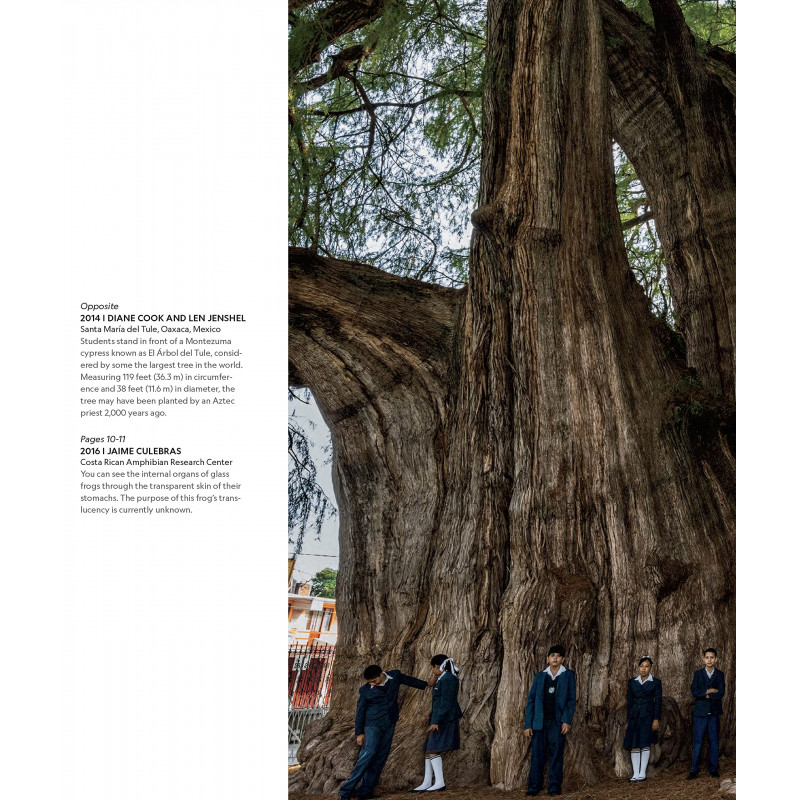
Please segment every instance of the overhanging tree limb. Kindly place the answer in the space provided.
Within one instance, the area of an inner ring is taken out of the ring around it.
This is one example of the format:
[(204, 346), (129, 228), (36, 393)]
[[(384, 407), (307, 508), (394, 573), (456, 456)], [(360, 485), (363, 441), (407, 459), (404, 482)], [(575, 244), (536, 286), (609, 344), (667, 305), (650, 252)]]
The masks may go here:
[(295, 74), (316, 62), (324, 49), (341, 37), (365, 26), (379, 18), (391, 0), (332, 0), (332, 2), (312, 20), (300, 20), (290, 34), (290, 71)]
[(735, 75), (728, 62), (699, 53), (695, 41), (673, 0), (654, 1), (658, 30), (653, 29), (617, 0), (601, 0), (611, 92), (611, 112), (614, 137), (635, 167), (650, 200), (666, 262), (676, 321), (686, 340), (688, 361), (706, 388), (719, 394), (731, 409), (735, 401), (735, 96)]
[[(320, 110), (314, 109), (309, 112), (312, 116), (333, 117), (344, 116), (365, 111), (370, 113), (377, 108), (398, 108), (415, 109), (432, 101), (446, 97), (458, 97), (462, 99), (466, 97), (478, 97), (480, 93), (454, 89), (446, 89), (410, 102), (399, 102), (387, 101), (367, 102), (353, 108), (341, 110)], [(367, 95), (359, 83), (360, 89), (359, 93), (363, 98)]]
[(653, 219), (653, 212), (650, 211), (632, 219), (623, 222), (622, 225), (623, 231), (640, 225)]
[[(326, 363), (338, 371), (345, 348), (357, 348), (360, 352), (358, 359), (348, 357), (351, 378), (358, 370), (357, 362), (371, 365), (368, 369), (377, 369), (390, 352), (394, 359), (399, 355), (427, 381), (441, 384), (447, 374), (455, 320), (462, 297), (461, 291), (392, 275), (365, 264), (323, 257), (303, 248), (289, 248), (289, 264), (290, 372), (295, 385), (311, 386)], [(329, 403), (335, 395), (334, 386), (328, 386)], [(396, 379), (387, 373), (386, 380)]]

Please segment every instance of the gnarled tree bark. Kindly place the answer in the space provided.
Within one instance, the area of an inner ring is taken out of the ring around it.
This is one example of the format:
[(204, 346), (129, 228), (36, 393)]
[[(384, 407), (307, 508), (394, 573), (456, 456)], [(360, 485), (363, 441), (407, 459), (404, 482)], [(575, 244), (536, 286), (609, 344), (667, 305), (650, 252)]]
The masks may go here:
[[(431, 655), (446, 651), (462, 668), (462, 749), (445, 757), (447, 785), (523, 786), (528, 766), (522, 720), (527, 690), (551, 643), (562, 642), (578, 680), (578, 708), (567, 746), (566, 781), (592, 781), (618, 761), (618, 711), (638, 656), (649, 653), (663, 682), (675, 741), (664, 750), (673, 760), (686, 738), (690, 701), (687, 687), (703, 646), (714, 644), (728, 675), (724, 737), (732, 732), (734, 699), (733, 458), (715, 415), (685, 414), (685, 387), (694, 377), (670, 331), (652, 317), (626, 262), (613, 187), (609, 69), (600, 0), (494, 0), (489, 7), (481, 185), (466, 290), (447, 290), (299, 251), (290, 251), (290, 369), (293, 381), (312, 388), (331, 430), (334, 448), (334, 485), (340, 509), (341, 567), (336, 591), (340, 630), (331, 712), (306, 735), (293, 787), (333, 793), (353, 764), (352, 726), (360, 672), (371, 661), (422, 676)], [(413, 786), (420, 773), (429, 697), (409, 689), (382, 782), (389, 789)]]
[(636, 169), (650, 199), (665, 256), (677, 323), (686, 340), (687, 360), (723, 417), (731, 416), (735, 403), (735, 89), (734, 56), (714, 47), (701, 54), (675, 0), (651, 1), (657, 29), (653, 30), (617, 0), (602, 0), (611, 86), (612, 133)]

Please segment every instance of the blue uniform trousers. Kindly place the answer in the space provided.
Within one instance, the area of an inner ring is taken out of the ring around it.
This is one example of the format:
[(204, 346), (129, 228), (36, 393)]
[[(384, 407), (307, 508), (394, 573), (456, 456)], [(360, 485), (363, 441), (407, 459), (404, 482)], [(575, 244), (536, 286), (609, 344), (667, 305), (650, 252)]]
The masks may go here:
[(544, 720), (542, 730), (534, 730), (531, 742), (531, 763), (528, 782), (528, 791), (539, 791), (543, 788), (545, 762), (548, 762), (548, 791), (560, 791), (563, 775), (563, 761), (565, 741), (565, 736), (561, 734), (561, 723), (554, 720)]
[(349, 778), (340, 788), (340, 796), (349, 797), (361, 780), (357, 793), (358, 797), (371, 794), (378, 782), (382, 770), (388, 757), (396, 725), (387, 723), (386, 725), (365, 726), (365, 740), (356, 763)]
[(717, 771), (719, 758), (719, 716), (714, 716), (693, 717), (693, 743), (691, 773), (699, 771), (700, 754), (704, 737), (707, 731), (709, 742), (709, 768), (711, 772)]

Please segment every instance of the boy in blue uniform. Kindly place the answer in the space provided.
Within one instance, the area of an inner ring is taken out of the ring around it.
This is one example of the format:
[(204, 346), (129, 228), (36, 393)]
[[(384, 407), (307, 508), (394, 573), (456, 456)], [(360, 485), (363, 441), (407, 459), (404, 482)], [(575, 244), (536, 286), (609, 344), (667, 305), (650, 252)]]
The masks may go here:
[(576, 690), (575, 673), (563, 666), (565, 652), (563, 646), (557, 645), (550, 648), (548, 655), (548, 668), (536, 674), (527, 698), (524, 734), (531, 738), (531, 763), (528, 784), (527, 796), (537, 795), (543, 787), (545, 762), (548, 761), (548, 795), (553, 796), (561, 794), (565, 737), (570, 728), (576, 705)]
[(694, 697), (692, 765), (687, 780), (692, 780), (698, 778), (700, 756), (703, 740), (707, 732), (709, 743), (709, 769), (712, 777), (718, 778), (719, 742), (719, 718), (722, 713), (722, 700), (725, 691), (724, 676), (721, 670), (715, 668), (717, 653), (714, 648), (707, 648), (704, 652), (705, 667), (694, 673), (690, 691)]
[(357, 761), (350, 776), (340, 788), (340, 798), (350, 798), (355, 789), (357, 798), (371, 798), (389, 754), (396, 722), (400, 716), (397, 699), (400, 685), (405, 685), (424, 690), (429, 684), (424, 681), (404, 674), (398, 670), (383, 671), (379, 665), (370, 665), (364, 671), (363, 676), (367, 682), (359, 691), (356, 713), (355, 731), (357, 743), (362, 747)]

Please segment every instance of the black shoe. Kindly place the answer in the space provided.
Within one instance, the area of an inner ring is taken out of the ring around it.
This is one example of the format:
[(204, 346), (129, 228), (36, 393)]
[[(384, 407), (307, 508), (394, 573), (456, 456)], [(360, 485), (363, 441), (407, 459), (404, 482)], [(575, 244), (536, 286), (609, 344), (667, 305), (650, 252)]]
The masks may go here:
[(357, 800), (377, 800), (380, 796), (373, 793), (364, 795), (356, 795)]
[(698, 778), (698, 772), (690, 772), (687, 777), (686, 780), (694, 780)]
[(526, 791), (526, 796), (534, 796), (538, 795), (540, 790), (535, 790), (537, 791), (531, 790)]
[(720, 775), (718, 771), (716, 770), (710, 772), (710, 776), (714, 778), (720, 778)]

